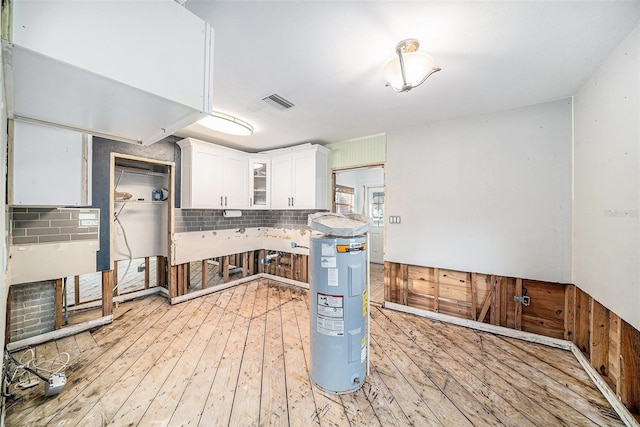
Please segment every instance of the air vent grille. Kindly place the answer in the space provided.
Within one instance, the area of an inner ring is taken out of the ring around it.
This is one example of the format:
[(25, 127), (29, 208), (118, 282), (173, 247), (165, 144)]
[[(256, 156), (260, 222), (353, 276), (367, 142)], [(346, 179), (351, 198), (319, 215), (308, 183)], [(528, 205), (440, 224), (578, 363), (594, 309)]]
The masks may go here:
[(272, 94), (261, 99), (264, 101), (278, 109), (283, 110), (288, 109), (293, 107), (294, 105), (293, 103), (276, 94)]

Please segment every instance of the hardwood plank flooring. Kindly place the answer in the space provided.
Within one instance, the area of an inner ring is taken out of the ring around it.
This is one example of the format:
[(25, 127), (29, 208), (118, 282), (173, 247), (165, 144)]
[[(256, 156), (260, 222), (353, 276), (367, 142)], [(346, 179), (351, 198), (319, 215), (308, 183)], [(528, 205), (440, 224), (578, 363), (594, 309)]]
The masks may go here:
[(380, 264), (370, 263), (370, 282), (371, 294), (370, 298), (371, 302), (380, 304), (384, 302), (384, 265)]
[(67, 370), (67, 384), (58, 396), (44, 398), (42, 386), (22, 391), (7, 407), (6, 426), (76, 425), (81, 426), (216, 426), (220, 425), (327, 426), (411, 425), (415, 426), (532, 425), (622, 425), (619, 418), (591, 382), (570, 352), (497, 336), (371, 306), (371, 372), (360, 391), (346, 395), (330, 395), (313, 386), (307, 369), (310, 363), (308, 291), (270, 280), (258, 280), (171, 307), (163, 297), (156, 295), (120, 305), (122, 311), (111, 325), (39, 346), (34, 350), (40, 359), (52, 358), (62, 350), (74, 356)]

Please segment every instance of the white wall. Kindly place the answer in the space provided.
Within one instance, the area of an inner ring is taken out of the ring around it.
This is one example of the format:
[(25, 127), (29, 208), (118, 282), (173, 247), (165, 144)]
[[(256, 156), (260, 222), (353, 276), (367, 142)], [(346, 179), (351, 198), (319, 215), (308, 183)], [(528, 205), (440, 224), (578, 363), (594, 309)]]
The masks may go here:
[[(170, 187), (168, 175), (150, 175), (128, 172), (123, 173), (116, 168), (114, 179), (117, 184), (117, 191), (131, 193), (133, 201), (124, 204), (117, 202), (114, 208), (121, 225), (114, 224), (113, 256), (115, 261), (129, 259), (129, 248), (132, 258), (140, 258), (150, 256), (168, 256), (168, 231), (168, 201), (151, 203), (153, 190)], [(137, 199), (144, 199), (145, 203), (136, 202)]]
[(385, 260), (397, 262), (558, 282), (571, 282), (571, 165), (572, 111), (571, 98), (490, 114), (429, 124), (417, 127), (388, 132), (386, 180), (387, 190), (387, 214), (401, 216), (401, 224), (386, 224)]
[(575, 284), (636, 328), (640, 329), (640, 230), (639, 209), (640, 175), (639, 171), (640, 149), (640, 26), (626, 38), (583, 86), (575, 97), (574, 118), (574, 233), (573, 280)]

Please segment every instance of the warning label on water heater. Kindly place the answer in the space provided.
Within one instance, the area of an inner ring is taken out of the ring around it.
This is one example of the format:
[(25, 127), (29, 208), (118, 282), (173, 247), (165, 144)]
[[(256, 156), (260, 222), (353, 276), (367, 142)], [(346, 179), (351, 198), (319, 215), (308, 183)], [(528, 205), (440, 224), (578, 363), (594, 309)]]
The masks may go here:
[(325, 335), (336, 336), (344, 336), (344, 315), (343, 296), (336, 296), (318, 293), (317, 296), (317, 332)]

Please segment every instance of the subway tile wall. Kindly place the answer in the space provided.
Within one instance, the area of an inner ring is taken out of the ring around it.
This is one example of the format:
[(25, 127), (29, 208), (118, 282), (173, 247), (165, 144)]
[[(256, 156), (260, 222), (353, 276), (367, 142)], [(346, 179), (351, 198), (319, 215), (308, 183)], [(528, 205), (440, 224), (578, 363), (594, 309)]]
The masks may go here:
[[(10, 215), (13, 245), (22, 245), (98, 239), (99, 209), (89, 208), (29, 208), (15, 207), (10, 209)], [(276, 228), (307, 228), (307, 219), (309, 214), (315, 213), (322, 210), (243, 210), (241, 217), (229, 218), (223, 217), (223, 210), (203, 209), (183, 209), (177, 208), (175, 212), (175, 232), (181, 232), (263, 227)], [(95, 218), (87, 220), (87, 216)]]
[(223, 211), (219, 210), (199, 209), (175, 209), (175, 232), (182, 232), (245, 228), (267, 227), (272, 228), (307, 228), (307, 218), (309, 214), (318, 212), (321, 210), (242, 210), (242, 217), (230, 218), (223, 217)]
[(98, 240), (99, 209), (87, 208), (32, 208), (12, 207), (9, 213), (11, 224), (12, 245), (66, 242), (85, 240)]

